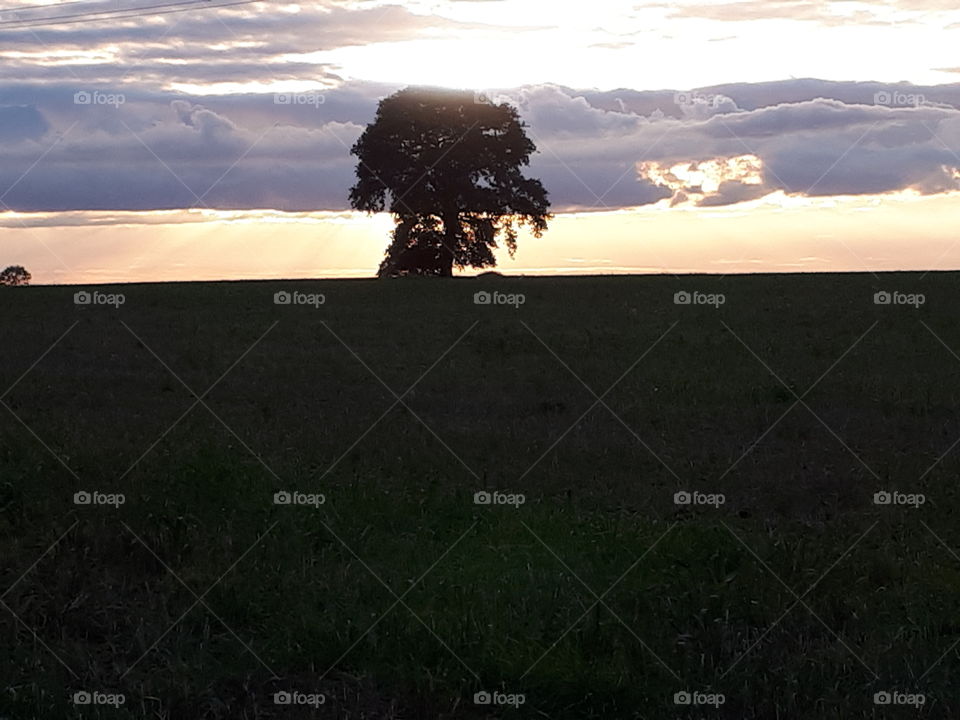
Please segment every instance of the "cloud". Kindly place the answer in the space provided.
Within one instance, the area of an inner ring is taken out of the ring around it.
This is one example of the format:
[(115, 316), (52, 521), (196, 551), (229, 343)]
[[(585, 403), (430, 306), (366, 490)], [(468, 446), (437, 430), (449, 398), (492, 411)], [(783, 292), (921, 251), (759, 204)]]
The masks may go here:
[(117, 210), (145, 210), (205, 207), (228, 209), (270, 208), (291, 211), (345, 208), (346, 191), (352, 181), (353, 165), (347, 151), (362, 130), (362, 126), (330, 121), (317, 128), (276, 124), (255, 132), (201, 105), (178, 99), (163, 107), (135, 108), (89, 108), (98, 114), (115, 113), (114, 123), (76, 123), (59, 136), (6, 145), (0, 152), (0, 185), (8, 192), (3, 202), (12, 209), (24, 211)]
[[(927, 102), (941, 104), (960, 109), (960, 83), (929, 86), (908, 83), (856, 82), (844, 82), (805, 78), (778, 81), (751, 83), (732, 83), (689, 89), (677, 89), (688, 97), (700, 97), (705, 103), (720, 97), (729, 98), (739, 109), (752, 110), (784, 104), (793, 104), (820, 98), (831, 99), (850, 105), (874, 105), (875, 96), (881, 92), (906, 94), (911, 93), (923, 94)], [(678, 93), (673, 90), (644, 91), (628, 89), (608, 91), (581, 91), (562, 87), (564, 93), (585, 98), (591, 106), (612, 111), (626, 111), (646, 117), (659, 110), (668, 117), (684, 118), (683, 108), (676, 102)]]
[(0, 142), (19, 142), (25, 140), (35, 140), (43, 136), (49, 129), (46, 119), (34, 106), (6, 106), (0, 105)]
[[(701, 207), (730, 205), (756, 199), (762, 197), (770, 192), (769, 188), (761, 184), (752, 184), (739, 181), (728, 180), (721, 182), (716, 191), (706, 196), (696, 204)], [(687, 199), (684, 193), (684, 201)]]
[(921, 19), (925, 13), (955, 11), (958, 7), (950, 0), (889, 0), (858, 3), (855, 9), (848, 3), (837, 2), (833, 3), (820, 0), (737, 0), (733, 2), (715, 3), (693, 2), (672, 6), (671, 18), (693, 18), (727, 22), (739, 22), (765, 20), (787, 20), (811, 22), (826, 26), (863, 25), (892, 25)]
[[(665, 204), (725, 205), (753, 200), (771, 193), (814, 196), (871, 194), (909, 190), (928, 195), (960, 189), (960, 110), (953, 104), (957, 86), (899, 88), (939, 100), (908, 106), (869, 104), (860, 97), (875, 86), (855, 83), (829, 85), (791, 81), (763, 84), (769, 105), (758, 88), (746, 85), (698, 89), (697, 96), (721, 98), (670, 116), (658, 104), (673, 92), (645, 94), (634, 91), (582, 92), (554, 85), (533, 86), (503, 92), (514, 99), (539, 150), (528, 170), (544, 182), (556, 212)], [(197, 96), (133, 89), (119, 105), (76, 105), (69, 86), (0, 87), (0, 190), (8, 207), (22, 211), (68, 212), (82, 210), (125, 211), (207, 207), (229, 210), (269, 209), (293, 212), (348, 209), (347, 192), (354, 181), (355, 160), (348, 150), (374, 114), (379, 99), (395, 88), (365, 83), (347, 83), (323, 93), (322, 101), (311, 105), (277, 105), (272, 94)], [(834, 90), (831, 97), (781, 101), (805, 93)]]
[(960, 147), (960, 111), (936, 107), (898, 108), (844, 104), (833, 100), (822, 99), (716, 116), (702, 122), (682, 123), (668, 119), (677, 129), (663, 142), (653, 159), (666, 168), (685, 163), (734, 158), (748, 152), (757, 159), (761, 184), (752, 189), (721, 185), (714, 197), (707, 196), (698, 204), (713, 205), (752, 199), (771, 192), (812, 196), (872, 194), (908, 190), (926, 194), (960, 189), (956, 174), (960, 159), (950, 147)]
[[(129, 85), (144, 89), (168, 89), (177, 83), (254, 82), (270, 83), (285, 80), (333, 84), (340, 79), (334, 66), (315, 60), (317, 52), (360, 46), (436, 37), (440, 34), (463, 34), (506, 30), (493, 25), (455, 20), (435, 14), (418, 14), (397, 3), (345, 3), (334, 0), (281, 4), (266, 2), (228, 7), (216, 7), (222, 0), (178, 14), (156, 15), (156, 2), (133, 0), (122, 5), (125, 10), (142, 6), (149, 19), (105, 17), (101, 22), (36, 26), (45, 17), (66, 15), (67, 11), (56, 6), (23, 6), (18, 16), (30, 22), (22, 27), (0, 20), (0, 82), (98, 83), (116, 89)], [(71, 15), (90, 11), (85, 4), (70, 10)]]

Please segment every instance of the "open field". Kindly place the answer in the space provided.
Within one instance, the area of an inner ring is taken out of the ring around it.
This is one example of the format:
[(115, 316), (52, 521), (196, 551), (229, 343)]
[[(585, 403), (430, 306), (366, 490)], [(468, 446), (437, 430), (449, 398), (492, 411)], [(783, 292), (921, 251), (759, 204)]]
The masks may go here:
[[(267, 282), (102, 286), (101, 293), (124, 293), (122, 306), (74, 305), (74, 287), (9, 288), (0, 292), (0, 601), (0, 718), (644, 718), (871, 718), (960, 716), (960, 446), (960, 275), (898, 274)], [(525, 295), (520, 307), (473, 304), (480, 289)], [(71, 704), (77, 691), (125, 695), (122, 706)], [(323, 305), (275, 305), (274, 292), (323, 293)], [(924, 294), (921, 306), (874, 304), (877, 291)], [(324, 696), (323, 705), (276, 705), (274, 692), (294, 692)], [(725, 296), (721, 306), (674, 304), (680, 290)], [(123, 505), (75, 504), (77, 492), (123, 493)], [(476, 505), (475, 492), (496, 490), (523, 504)], [(316, 505), (274, 504), (280, 490), (315, 495)], [(722, 705), (675, 705), (675, 693), (686, 691)], [(675, 493), (696, 491), (715, 504), (676, 504)], [(480, 691), (503, 693), (489, 706), (473, 702)], [(891, 505), (873, 502), (882, 491), (899, 492)], [(898, 693), (889, 706), (874, 703), (882, 692)]]

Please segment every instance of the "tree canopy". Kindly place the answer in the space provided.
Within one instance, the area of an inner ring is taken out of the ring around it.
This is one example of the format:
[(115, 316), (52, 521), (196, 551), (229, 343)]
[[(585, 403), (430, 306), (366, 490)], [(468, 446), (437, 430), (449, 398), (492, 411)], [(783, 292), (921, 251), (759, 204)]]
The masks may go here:
[(350, 192), (351, 207), (371, 213), (387, 211), (394, 215), (396, 227), (378, 274), (382, 277), (421, 275), (451, 276), (454, 268), (496, 266), (494, 251), (502, 237), (511, 256), (516, 249), (518, 227), (526, 225), (537, 238), (546, 230), (549, 218), (547, 192), (539, 180), (525, 177), (522, 170), (535, 150), (516, 109), (507, 103), (495, 104), (481, 101), (474, 92), (424, 88), (408, 88), (382, 100), (373, 123), (369, 124), (350, 152), (358, 157), (357, 182)]
[(30, 273), (23, 266), (17, 265), (13, 265), (6, 268), (0, 272), (0, 285), (13, 286), (28, 285), (32, 277)]

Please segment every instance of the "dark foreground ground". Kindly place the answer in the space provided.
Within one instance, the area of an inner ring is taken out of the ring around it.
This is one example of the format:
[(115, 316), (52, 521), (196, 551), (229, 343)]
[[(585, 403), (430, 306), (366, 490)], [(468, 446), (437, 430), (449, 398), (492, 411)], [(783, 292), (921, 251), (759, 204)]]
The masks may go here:
[[(957, 717), (960, 713), (960, 446), (960, 275), (865, 275), (303, 282), (112, 286), (98, 290), (126, 296), (121, 307), (73, 304), (74, 288), (3, 289), (0, 297), (0, 718), (759, 718)], [(473, 304), (479, 289), (526, 295), (522, 307)], [(723, 306), (676, 305), (679, 290), (725, 294)], [(325, 294), (323, 306), (273, 304), (280, 290)], [(924, 293), (923, 306), (876, 305), (874, 292)], [(485, 489), (514, 504), (476, 504), (474, 494)], [(280, 491), (303, 493), (304, 504), (275, 504)], [(696, 503), (676, 504), (675, 493), (697, 491)]]

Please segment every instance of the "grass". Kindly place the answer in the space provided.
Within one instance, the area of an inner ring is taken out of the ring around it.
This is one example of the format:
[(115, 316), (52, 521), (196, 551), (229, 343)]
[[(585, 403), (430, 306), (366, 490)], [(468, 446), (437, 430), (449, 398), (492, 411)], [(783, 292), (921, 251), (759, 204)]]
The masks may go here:
[[(885, 718), (918, 714), (913, 706), (875, 705), (876, 692), (924, 693), (923, 714), (956, 717), (960, 604), (959, 451), (960, 347), (956, 273), (846, 275), (205, 283), (103, 287), (126, 296), (121, 308), (73, 305), (73, 287), (13, 288), (0, 291), (2, 318), (0, 438), (0, 718), (667, 718)], [(479, 288), (526, 295), (520, 308), (474, 305)], [(325, 294), (322, 307), (274, 305), (279, 289)], [(124, 694), (123, 706), (73, 705), (72, 694), (82, 690)], [(878, 290), (924, 293), (922, 307), (874, 305)], [(477, 506), (473, 493), (485, 489), (525, 495), (520, 506)], [(725, 294), (721, 307), (674, 305), (678, 290)], [(324, 494), (320, 507), (274, 505), (279, 490)], [(922, 507), (876, 505), (874, 492), (923, 493)], [(675, 692), (722, 693), (719, 708), (675, 705)], [(484, 690), (525, 696), (519, 707), (474, 704), (474, 693)], [(676, 491), (723, 494), (720, 507), (675, 505)], [(320, 707), (275, 705), (275, 691), (324, 695)], [(74, 492), (123, 493), (119, 507), (74, 504)]]

